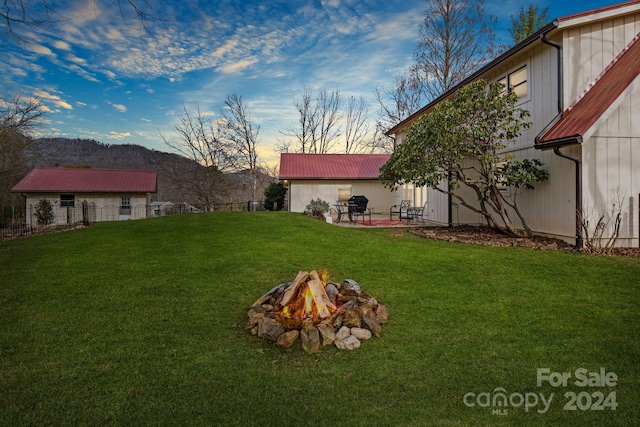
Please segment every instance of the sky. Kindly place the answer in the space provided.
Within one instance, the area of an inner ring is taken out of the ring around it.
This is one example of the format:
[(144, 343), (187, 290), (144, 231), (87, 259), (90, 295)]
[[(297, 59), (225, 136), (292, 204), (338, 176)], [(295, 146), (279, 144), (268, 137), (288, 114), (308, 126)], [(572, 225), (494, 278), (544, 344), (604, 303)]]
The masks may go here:
[[(388, 86), (411, 65), (426, 7), (425, 0), (321, 0), (299, 1), (258, 0), (150, 0), (138, 2), (143, 10), (155, 18), (147, 22), (147, 30), (141, 29), (124, 0), (120, 9), (116, 0), (49, 0), (55, 11), (50, 23), (36, 28), (15, 30), (23, 42), (0, 33), (0, 96), (10, 98), (14, 95), (40, 99), (46, 112), (46, 124), (40, 130), (41, 136), (93, 139), (106, 144), (135, 144), (161, 151), (172, 152), (159, 135), (176, 140), (173, 132), (184, 107), (191, 112), (199, 109), (213, 119), (219, 117), (227, 95), (234, 94), (241, 96), (253, 122), (260, 127), (258, 153), (263, 162), (273, 165), (278, 161), (277, 142), (286, 140), (284, 133), (295, 125), (297, 117), (293, 99), (306, 87), (318, 90), (338, 90), (343, 99), (352, 96), (366, 100), (372, 128), (377, 115), (376, 88)], [(498, 38), (510, 46), (510, 17), (529, 2), (513, 0), (485, 0), (485, 12), (498, 17)], [(550, 19), (617, 3), (610, 0), (554, 1), (531, 1), (541, 8), (548, 7)]]

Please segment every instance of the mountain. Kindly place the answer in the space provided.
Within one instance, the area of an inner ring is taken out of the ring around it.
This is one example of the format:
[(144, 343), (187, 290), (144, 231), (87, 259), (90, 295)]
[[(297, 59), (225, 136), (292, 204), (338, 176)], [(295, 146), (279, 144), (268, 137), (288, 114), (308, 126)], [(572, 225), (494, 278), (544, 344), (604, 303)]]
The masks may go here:
[[(94, 140), (58, 138), (42, 138), (34, 141), (30, 148), (32, 149), (31, 160), (32, 167), (83, 167), (117, 169), (131, 169), (154, 170), (158, 171), (158, 194), (153, 196), (153, 200), (170, 201), (177, 203), (184, 202), (199, 206), (202, 202), (194, 188), (185, 178), (193, 175), (195, 170), (203, 166), (181, 155), (153, 150), (137, 145), (127, 144), (105, 144)], [(231, 192), (226, 196), (224, 202), (229, 203), (247, 203), (251, 198), (243, 182), (243, 173), (234, 173), (227, 175), (233, 183)], [(264, 192), (264, 185), (258, 191), (257, 198), (262, 200)], [(261, 177), (261, 181), (271, 182), (273, 178), (265, 176)]]

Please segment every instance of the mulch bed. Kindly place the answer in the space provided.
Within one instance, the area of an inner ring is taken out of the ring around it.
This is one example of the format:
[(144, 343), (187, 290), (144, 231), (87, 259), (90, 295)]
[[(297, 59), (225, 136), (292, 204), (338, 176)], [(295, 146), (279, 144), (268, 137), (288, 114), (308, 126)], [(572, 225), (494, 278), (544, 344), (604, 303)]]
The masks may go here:
[[(540, 236), (534, 236), (526, 238), (519, 238), (507, 236), (485, 226), (477, 226), (461, 225), (453, 227), (437, 227), (415, 228), (410, 229), (409, 232), (418, 236), (438, 240), (471, 244), (494, 246), (516, 246), (542, 250), (551, 250), (570, 251), (573, 249), (573, 245), (559, 239)], [(611, 255), (633, 257), (640, 257), (640, 248), (614, 248)]]

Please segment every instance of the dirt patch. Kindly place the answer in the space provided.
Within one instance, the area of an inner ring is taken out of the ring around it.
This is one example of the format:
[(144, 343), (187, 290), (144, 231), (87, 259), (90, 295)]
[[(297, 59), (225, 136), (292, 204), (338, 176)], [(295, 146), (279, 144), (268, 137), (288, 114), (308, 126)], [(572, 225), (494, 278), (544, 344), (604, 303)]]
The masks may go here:
[[(523, 238), (509, 237), (485, 226), (474, 226), (462, 225), (449, 228), (450, 227), (414, 228), (409, 230), (410, 233), (422, 237), (438, 240), (471, 244), (490, 246), (516, 246), (542, 250), (571, 251), (574, 246), (560, 239), (538, 236)], [(617, 248), (612, 251), (612, 255), (632, 257), (640, 257), (640, 248)]]

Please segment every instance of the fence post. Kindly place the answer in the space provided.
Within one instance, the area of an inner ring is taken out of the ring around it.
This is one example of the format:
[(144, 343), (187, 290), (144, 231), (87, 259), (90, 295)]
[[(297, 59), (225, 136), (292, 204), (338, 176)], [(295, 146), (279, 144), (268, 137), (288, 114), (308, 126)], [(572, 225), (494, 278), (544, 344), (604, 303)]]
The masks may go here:
[(89, 215), (89, 208), (88, 203), (85, 199), (82, 203), (82, 209), (83, 223), (85, 226), (89, 226), (90, 222)]

